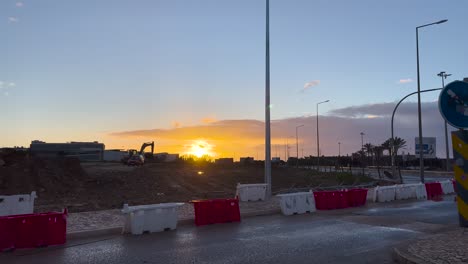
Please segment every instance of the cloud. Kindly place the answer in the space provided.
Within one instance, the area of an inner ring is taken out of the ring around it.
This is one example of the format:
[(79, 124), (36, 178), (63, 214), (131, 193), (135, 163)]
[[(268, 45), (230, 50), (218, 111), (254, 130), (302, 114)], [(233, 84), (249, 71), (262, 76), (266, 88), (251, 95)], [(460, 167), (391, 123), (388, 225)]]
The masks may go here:
[(20, 20), (18, 18), (14, 17), (8, 17), (8, 23), (16, 23)]
[(18, 2), (14, 5), (16, 5), (16, 7), (20, 8), (24, 6), (24, 3), (22, 2)]
[(11, 83), (8, 83), (8, 87), (14, 87), (17, 85), (13, 82), (9, 82)]
[[(115, 142), (132, 141), (135, 145), (144, 140), (157, 140), (161, 152), (185, 153), (184, 146), (197, 139), (204, 139), (216, 146), (213, 150), (221, 157), (246, 156), (256, 156), (263, 159), (264, 147), (265, 126), (263, 121), (255, 120), (221, 120), (210, 123), (171, 129), (159, 129), (124, 131), (109, 134)], [(338, 149), (337, 141), (341, 142), (341, 154), (351, 153), (359, 150), (361, 144), (360, 131), (365, 133), (364, 141), (375, 145), (380, 144), (390, 137), (390, 124), (391, 116), (395, 103), (382, 103), (355, 106), (332, 110), (327, 116), (320, 116), (320, 140), (321, 152), (325, 155), (337, 155)], [(273, 156), (285, 157), (287, 151), (286, 142), (290, 145), (290, 156), (295, 156), (295, 132), (294, 128), (299, 125), (304, 125), (299, 132), (299, 152), (308, 155), (316, 155), (316, 116), (304, 116), (277, 120), (273, 120), (271, 124), (272, 146), (271, 150)], [(395, 135), (406, 140), (408, 146), (405, 152), (410, 151), (414, 153), (414, 138), (418, 135), (417, 108), (417, 102), (407, 102), (401, 104), (396, 113), (394, 126)], [(437, 153), (439, 157), (445, 156), (444, 133), (444, 122), (438, 110), (437, 102), (426, 102), (422, 104), (423, 132), (424, 137), (437, 137)]]
[(413, 82), (414, 81), (410, 78), (406, 78), (408, 79), (401, 79), (396, 83), (401, 84), (405, 84)]
[(207, 124), (212, 123), (217, 121), (217, 119), (211, 117), (207, 117), (202, 119), (201, 120), (202, 123)]
[(5, 83), (2, 81), (0, 81), (0, 88), (4, 88), (3, 87)]
[(7, 91), (5, 91), (4, 94), (4, 96), (9, 96), (9, 92)]
[(320, 84), (320, 80), (315, 80), (305, 83), (303, 89), (301, 89), (301, 92), (305, 92), (307, 90), (312, 87), (318, 86)]

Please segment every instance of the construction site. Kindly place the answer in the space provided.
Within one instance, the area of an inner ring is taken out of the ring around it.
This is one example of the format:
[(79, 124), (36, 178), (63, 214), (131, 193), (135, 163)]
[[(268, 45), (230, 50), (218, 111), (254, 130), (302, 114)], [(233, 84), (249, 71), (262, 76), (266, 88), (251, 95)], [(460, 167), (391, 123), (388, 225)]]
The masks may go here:
[[(0, 155), (0, 195), (11, 195), (36, 191), (38, 196), (35, 207), (37, 211), (49, 211), (67, 208), (71, 212), (77, 212), (121, 208), (124, 203), (132, 205), (168, 202), (185, 202), (195, 199), (234, 197), (237, 183), (260, 183), (264, 181), (264, 162), (233, 163), (231, 159), (224, 159), (219, 163), (202, 160), (178, 158), (169, 163), (153, 155), (154, 143), (144, 143), (139, 151), (130, 152), (119, 161), (81, 161), (79, 157), (63, 155), (52, 157), (32, 154), (31, 151), (3, 151)], [(276, 193), (293, 189), (321, 188), (344, 185), (379, 184), (372, 179), (365, 176), (357, 176), (344, 172), (318, 172), (314, 170), (277, 165), (272, 168), (272, 192)], [(144, 152), (149, 146), (152, 152)]]

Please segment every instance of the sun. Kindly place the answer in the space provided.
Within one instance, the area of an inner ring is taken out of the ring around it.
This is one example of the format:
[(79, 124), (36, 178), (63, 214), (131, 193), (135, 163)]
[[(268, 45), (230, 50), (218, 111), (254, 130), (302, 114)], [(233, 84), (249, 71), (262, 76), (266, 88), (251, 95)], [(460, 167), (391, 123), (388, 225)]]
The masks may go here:
[(188, 146), (189, 148), (187, 152), (188, 154), (193, 155), (199, 158), (205, 156), (205, 155), (210, 156), (214, 156), (213, 148), (214, 146), (206, 141), (204, 140), (195, 140)]

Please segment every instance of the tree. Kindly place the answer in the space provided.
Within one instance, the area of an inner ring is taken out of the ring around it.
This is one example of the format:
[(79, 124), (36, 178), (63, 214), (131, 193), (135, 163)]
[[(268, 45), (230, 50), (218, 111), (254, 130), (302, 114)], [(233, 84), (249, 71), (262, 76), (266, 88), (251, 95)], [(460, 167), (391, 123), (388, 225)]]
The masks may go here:
[(384, 147), (380, 146), (374, 146), (373, 149), (374, 154), (376, 158), (378, 174), (379, 175), (379, 179), (381, 178), (380, 169), (380, 163), (381, 157), (383, 154)]
[(402, 149), (402, 148), (406, 147), (406, 141), (404, 139), (397, 137), (395, 137), (394, 140), (394, 150), (396, 155), (398, 155), (398, 150)]
[(372, 158), (371, 159), (373, 164), (373, 151), (374, 145), (370, 144), (372, 143), (367, 143), (363, 146), (365, 153), (366, 151), (367, 157), (368, 157)]
[(392, 152), (391, 142), (391, 138), (389, 139), (388, 139), (384, 142), (381, 144), (381, 146), (383, 149), (388, 151), (388, 155), (391, 156)]

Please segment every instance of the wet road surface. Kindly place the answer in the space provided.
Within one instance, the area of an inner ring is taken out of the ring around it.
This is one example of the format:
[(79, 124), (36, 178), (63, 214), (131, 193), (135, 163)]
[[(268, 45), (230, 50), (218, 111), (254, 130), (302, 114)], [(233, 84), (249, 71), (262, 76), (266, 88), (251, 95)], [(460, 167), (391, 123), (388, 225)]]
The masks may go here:
[(408, 239), (420, 237), (457, 225), (457, 216), (456, 205), (453, 200), (453, 196), (448, 196), (445, 201), (436, 202), (430, 201), (396, 202), (362, 208), (319, 212), (313, 214), (289, 216), (278, 215), (248, 218), (239, 223), (221, 224), (199, 227), (189, 225), (181, 226), (175, 231), (136, 236), (115, 236), (71, 241), (64, 247), (55, 247), (31, 250), (22, 250), (0, 255), (0, 263), (160, 263), (392, 263), (391, 253), (394, 246)]

